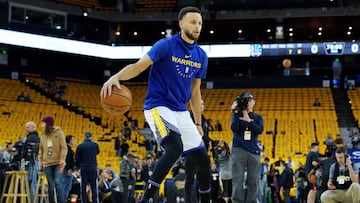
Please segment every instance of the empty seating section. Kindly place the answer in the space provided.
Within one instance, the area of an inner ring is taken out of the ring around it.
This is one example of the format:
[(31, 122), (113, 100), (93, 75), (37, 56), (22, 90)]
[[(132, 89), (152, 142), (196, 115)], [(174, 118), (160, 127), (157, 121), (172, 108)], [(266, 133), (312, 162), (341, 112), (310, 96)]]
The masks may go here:
[(360, 116), (360, 89), (358, 88), (356, 88), (352, 90), (348, 90), (347, 92), (350, 102), (351, 100), (352, 111), (357, 122), (359, 122)]
[[(256, 102), (255, 112), (263, 115), (265, 126), (264, 131), (260, 137), (265, 146), (264, 156), (273, 158), (292, 156), (295, 161), (304, 161), (304, 154), (309, 152), (310, 143), (317, 140), (320, 144), (320, 149), (323, 153), (325, 149), (324, 141), (329, 132), (334, 138), (339, 132), (332, 94), (329, 88), (270, 88), (266, 89), (220, 89), (214, 90), (202, 89), (202, 96), (205, 102), (205, 117), (212, 120), (212, 124), (218, 120), (222, 123), (223, 131), (212, 131), (209, 135), (213, 140), (223, 139), (231, 144), (232, 134), (230, 127), (231, 105), (237, 95), (243, 92), (250, 92), (254, 94)], [(97, 125), (89, 120), (64, 108), (39, 93), (16, 80), (2, 79), (0, 85), (3, 92), (0, 98), (1, 102), (0, 109), (3, 113), (0, 117), (1, 140), (8, 140), (13, 141), (17, 140), (19, 135), (25, 135), (24, 126), (28, 120), (34, 120), (39, 124), (42, 117), (46, 115), (53, 115), (57, 126), (61, 126), (66, 134), (71, 134), (75, 135), (77, 143), (82, 142), (84, 131), (91, 131), (98, 138), (108, 138), (111, 142), (99, 142), (101, 147), (100, 164), (104, 165), (107, 162), (120, 160), (115, 155), (113, 138), (121, 131), (123, 122), (129, 118), (138, 120), (138, 127), (142, 129), (145, 120), (143, 114), (143, 103), (146, 92), (147, 85), (143, 83), (123, 83), (133, 92), (133, 104), (127, 116), (121, 115), (115, 116), (109, 114), (102, 109), (99, 96), (100, 86), (87, 83), (83, 81), (75, 81), (59, 79), (55, 80), (57, 85), (64, 83), (67, 87), (66, 92), (61, 98), (79, 106), (84, 112), (93, 116), (101, 117), (103, 125)], [(131, 151), (140, 156), (145, 156), (145, 148), (138, 145), (143, 144), (143, 137), (134, 130), (129, 143)], [(358, 120), (360, 111), (359, 102), (360, 91), (349, 91), (349, 96), (353, 102), (353, 108)], [(16, 99), (20, 91), (29, 94), (34, 103), (17, 102)], [(44, 79), (28, 75), (29, 80), (40, 86), (44, 83)], [(319, 98), (321, 107), (313, 107), (314, 98)]]

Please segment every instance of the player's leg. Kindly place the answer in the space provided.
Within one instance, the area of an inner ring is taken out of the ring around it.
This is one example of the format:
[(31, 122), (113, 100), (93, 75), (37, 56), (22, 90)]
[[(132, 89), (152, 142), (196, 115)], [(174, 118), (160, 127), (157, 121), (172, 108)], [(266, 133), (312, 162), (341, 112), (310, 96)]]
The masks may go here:
[(184, 147), (184, 153), (187, 159), (191, 159), (192, 163), (196, 163), (197, 173), (196, 171), (197, 177), (197, 181), (199, 186), (200, 202), (205, 203), (209, 202), (210, 186), (210, 160), (204, 144), (202, 138), (197, 129), (190, 116), (189, 112), (183, 112), (178, 115), (179, 116), (178, 120), (180, 128), (181, 137)]
[(139, 203), (145, 203), (152, 202), (155, 194), (158, 190), (161, 183), (173, 165), (177, 160), (180, 156), (183, 150), (183, 145), (180, 136), (173, 114), (169, 109), (162, 107), (144, 111), (146, 119), (158, 142), (164, 149), (164, 153), (155, 166), (154, 171), (148, 182), (142, 199)]

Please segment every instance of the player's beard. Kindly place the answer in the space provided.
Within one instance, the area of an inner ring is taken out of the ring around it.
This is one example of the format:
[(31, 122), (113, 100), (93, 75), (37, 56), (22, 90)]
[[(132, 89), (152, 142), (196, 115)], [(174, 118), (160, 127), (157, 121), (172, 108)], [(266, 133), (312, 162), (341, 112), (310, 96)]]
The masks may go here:
[(187, 37), (188, 38), (191, 40), (197, 41), (198, 40), (200, 35), (197, 36), (197, 37), (192, 34), (189, 30), (185, 30), (185, 34)]

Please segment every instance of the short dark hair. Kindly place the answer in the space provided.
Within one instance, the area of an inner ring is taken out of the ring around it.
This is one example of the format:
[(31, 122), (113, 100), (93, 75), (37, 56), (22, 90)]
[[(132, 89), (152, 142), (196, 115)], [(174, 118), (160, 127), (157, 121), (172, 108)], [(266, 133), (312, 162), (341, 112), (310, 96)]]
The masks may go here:
[(265, 157), (264, 161), (265, 160), (266, 161), (270, 161), (268, 157)]
[(314, 146), (319, 146), (319, 143), (315, 142), (311, 143), (311, 148), (316, 147)]
[(188, 6), (183, 8), (179, 11), (178, 16), (178, 20), (182, 20), (185, 15), (190, 12), (195, 12), (201, 14), (201, 11), (197, 8), (192, 6)]
[(342, 153), (346, 154), (347, 151), (345, 147), (341, 146), (336, 149), (336, 153)]
[(70, 141), (75, 137), (72, 135), (67, 135), (65, 138), (67, 144), (71, 142)]

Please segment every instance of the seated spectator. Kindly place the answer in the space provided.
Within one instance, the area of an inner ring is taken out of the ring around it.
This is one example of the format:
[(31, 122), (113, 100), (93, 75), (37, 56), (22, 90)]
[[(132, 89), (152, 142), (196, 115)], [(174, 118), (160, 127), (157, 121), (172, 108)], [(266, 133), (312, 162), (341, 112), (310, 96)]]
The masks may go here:
[(31, 99), (29, 94), (27, 94), (24, 99), (24, 102), (32, 103), (33, 102), (32, 99)]
[(354, 149), (355, 149), (359, 148), (360, 138), (359, 134), (358, 133), (354, 133), (353, 137), (351, 139), (352, 145)]
[(320, 100), (319, 102), (319, 98), (315, 98), (315, 100), (313, 104), (314, 107), (320, 107), (321, 105)]
[(111, 182), (115, 177), (116, 179), (116, 173), (112, 168), (111, 163), (107, 163), (106, 165), (105, 172), (108, 173), (108, 178)]
[(10, 163), (11, 159), (11, 157), (12, 143), (10, 142), (9, 141), (6, 145), (6, 147), (3, 152), (2, 154), (2, 158), (5, 163)]
[(78, 167), (74, 167), (73, 169), (72, 176), (73, 176), (72, 180), (72, 184), (71, 189), (69, 193), (70, 198), (71, 202), (76, 202), (80, 196), (80, 169)]
[(10, 165), (9, 165), (12, 171), (13, 170), (20, 170), (20, 167), (21, 155), (20, 155), (15, 147), (14, 146), (11, 150), (11, 156)]
[(17, 97), (17, 101), (21, 101), (24, 102), (25, 101), (25, 97), (24, 92), (21, 92), (19, 96)]
[(346, 149), (343, 147), (338, 147), (336, 150), (335, 156), (337, 162), (332, 164), (330, 167), (329, 175), (329, 179), (327, 183), (328, 190), (324, 192), (321, 196), (321, 201), (324, 203), (341, 202), (345, 203), (346, 202), (360, 202), (360, 196), (359, 192), (360, 190), (360, 186), (358, 182), (358, 176), (359, 168), (353, 168), (351, 160), (346, 153)]
[(114, 177), (110, 182), (109, 177), (111, 173), (111, 171), (105, 172), (107, 171), (99, 169), (99, 179), (98, 183), (99, 189), (99, 199), (104, 203), (105, 203), (127, 202), (123, 200), (127, 200), (127, 195), (123, 193), (124, 189), (120, 180), (116, 177)]

